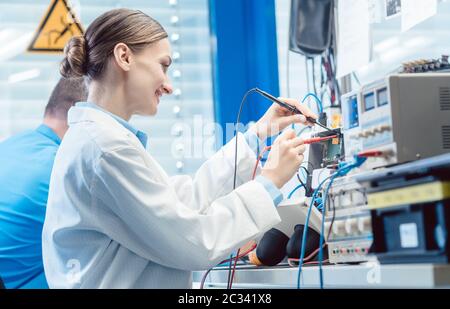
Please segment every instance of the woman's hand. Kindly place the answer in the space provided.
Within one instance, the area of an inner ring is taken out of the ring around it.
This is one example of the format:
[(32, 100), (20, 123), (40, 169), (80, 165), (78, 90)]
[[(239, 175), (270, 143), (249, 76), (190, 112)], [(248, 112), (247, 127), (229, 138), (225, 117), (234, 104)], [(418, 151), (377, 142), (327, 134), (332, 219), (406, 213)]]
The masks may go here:
[(286, 129), (282, 135), (278, 136), (271, 148), (268, 158), (261, 172), (261, 176), (265, 177), (270, 180), (279, 188), (283, 187), (295, 174), (299, 168), (304, 158), (303, 154), (305, 150), (305, 146), (302, 139), (296, 136), (295, 131), (291, 129)]
[(272, 105), (260, 119), (256, 123), (253, 129), (256, 133), (260, 139), (264, 140), (268, 137), (275, 135), (282, 131), (286, 127), (294, 123), (301, 123), (307, 125), (313, 125), (310, 123), (308, 123), (305, 116), (311, 117), (317, 120), (317, 115), (314, 113), (305, 105), (300, 104), (297, 100), (293, 99), (285, 98), (278, 98), (283, 102), (295, 107), (304, 114), (303, 115), (295, 114), (293, 116), (292, 112), (283, 107), (276, 103), (273, 103)]

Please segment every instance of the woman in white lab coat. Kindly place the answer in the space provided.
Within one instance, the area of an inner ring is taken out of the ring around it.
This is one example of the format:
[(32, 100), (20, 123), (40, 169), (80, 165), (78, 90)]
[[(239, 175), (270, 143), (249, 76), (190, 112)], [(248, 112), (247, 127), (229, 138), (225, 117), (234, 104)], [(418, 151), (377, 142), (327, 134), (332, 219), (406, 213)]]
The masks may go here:
[[(70, 127), (57, 153), (51, 178), (47, 210), (43, 233), (43, 255), (45, 272), (50, 288), (188, 288), (191, 284), (191, 271), (206, 269), (216, 264), (245, 243), (268, 230), (280, 221), (276, 208), (279, 198), (279, 190), (295, 173), (303, 159), (304, 146), (291, 130), (277, 138), (265, 166), (256, 180), (250, 181), (256, 159), (254, 147), (248, 146), (257, 138), (264, 140), (271, 125), (277, 127), (272, 134), (295, 122), (306, 122), (304, 116), (292, 115), (277, 105), (273, 105), (251, 130), (238, 138), (237, 188), (233, 191), (234, 153), (234, 139), (203, 164), (193, 179), (187, 176), (169, 177), (145, 149), (146, 136), (127, 122), (133, 114), (156, 115), (160, 97), (173, 91), (166, 73), (171, 61), (171, 52), (166, 32), (156, 21), (138, 10), (118, 9), (105, 13), (92, 22), (83, 37), (73, 37), (66, 47), (60, 72), (65, 76), (86, 76), (89, 81), (89, 102), (80, 102), (68, 112), (68, 120)], [(284, 99), (287, 103), (294, 104), (307, 115), (315, 117), (310, 111), (293, 100)]]

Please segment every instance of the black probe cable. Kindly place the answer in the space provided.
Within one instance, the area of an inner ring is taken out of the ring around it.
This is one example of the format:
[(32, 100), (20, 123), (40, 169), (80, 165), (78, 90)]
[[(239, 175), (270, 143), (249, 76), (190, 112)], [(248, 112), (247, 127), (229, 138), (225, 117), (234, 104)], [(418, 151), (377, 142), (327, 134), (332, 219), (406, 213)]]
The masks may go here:
[[(255, 87), (247, 91), (244, 96), (241, 102), (235, 125), (235, 153), (234, 164), (233, 187), (233, 192), (236, 188), (237, 176), (237, 162), (238, 140), (238, 131), (237, 129), (240, 122), (240, 119), (244, 104), (246, 102), (247, 98), (251, 93), (256, 92), (268, 99), (276, 103), (285, 108), (293, 113), (298, 114), (304, 114), (296, 108), (282, 101), (268, 93), (259, 89)], [(232, 260), (232, 254), (231, 257), (228, 272), (227, 288), (229, 289), (231, 288)], [(320, 126), (329, 131), (333, 131), (311, 117), (305, 116), (307, 120), (312, 123)]]
[[(237, 161), (238, 141), (238, 126), (240, 122), (240, 119), (244, 104), (246, 102), (247, 98), (251, 93), (256, 92), (257, 88), (252, 88), (246, 92), (241, 102), (235, 125), (235, 152), (234, 165), (233, 186), (233, 192), (236, 188), (237, 176)], [(233, 259), (231, 254), (228, 272), (227, 289), (231, 289), (231, 285), (232, 263)]]
[(238, 141), (238, 133), (237, 128), (239, 124), (241, 115), (243, 108), (244, 103), (245, 103), (248, 96), (250, 94), (254, 92), (257, 92), (257, 88), (253, 88), (249, 90), (248, 90), (244, 96), (241, 102), (235, 125), (235, 153), (234, 168), (233, 187), (233, 191), (236, 187), (237, 175), (237, 161)]
[(331, 129), (320, 123), (320, 122), (313, 118), (305, 115), (299, 110), (296, 107), (281, 101), (281, 100), (266, 92), (257, 88), (254, 88), (253, 91), (255, 91), (270, 100), (276, 103), (290, 111), (294, 114), (297, 114), (304, 115), (307, 121), (315, 125), (317, 125), (323, 128), (328, 131), (333, 132), (335, 131)]

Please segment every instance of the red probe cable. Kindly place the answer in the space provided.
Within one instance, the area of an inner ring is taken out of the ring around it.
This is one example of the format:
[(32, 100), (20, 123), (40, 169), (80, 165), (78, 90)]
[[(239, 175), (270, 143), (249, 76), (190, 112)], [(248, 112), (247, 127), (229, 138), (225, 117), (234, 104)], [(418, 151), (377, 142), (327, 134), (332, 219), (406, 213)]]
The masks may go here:
[[(232, 271), (231, 279), (229, 285), (229, 289), (232, 289), (232, 286), (233, 282), (236, 269), (238, 258), (236, 258), (234, 262), (234, 263)], [(240, 252), (240, 249), (238, 250), (236, 255), (239, 256)]]
[(252, 176), (252, 181), (255, 178), (258, 165), (266, 151), (270, 151), (271, 150), (271, 146), (266, 146), (258, 157), (254, 168)]
[[(237, 260), (247, 255), (251, 252), (256, 248), (256, 244), (255, 243), (252, 247), (243, 253), (234, 257), (233, 258), (224, 260), (218, 264), (223, 264), (228, 262), (231, 260)], [(210, 268), (204, 275), (201, 281), (200, 288), (201, 289), (205, 288), (204, 287), (204, 284), (207, 276), (213, 268)]]
[(331, 136), (321, 137), (317, 137), (306, 139), (304, 140), (304, 144), (311, 144), (319, 142), (325, 141), (339, 137), (337, 136), (339, 135), (335, 135)]
[[(306, 139), (303, 142), (303, 144), (311, 144), (320, 142), (325, 141), (336, 138), (339, 136), (337, 135), (333, 135), (331, 136), (321, 137), (317, 137)], [(260, 161), (265, 153), (266, 152), (271, 150), (271, 146), (266, 146), (258, 157), (253, 171), (252, 178), (253, 179), (255, 178), (257, 169), (258, 166)]]
[[(318, 137), (306, 139), (304, 140), (303, 144), (311, 144), (328, 140), (339, 137), (336, 135), (332, 135), (334, 136)], [(255, 178), (258, 165), (262, 158), (265, 153), (266, 152), (271, 150), (271, 146), (266, 146), (258, 157), (253, 171), (252, 178), (253, 179)], [(230, 285), (227, 287), (231, 288), (234, 277), (237, 262), (238, 258), (236, 258), (233, 266), (231, 280)], [(202, 290), (206, 277), (210, 270), (205, 274), (205, 275), (202, 281), (200, 289), (201, 288)], [(238, 250), (237, 256), (240, 258), (239, 256), (239, 252)], [(246, 253), (241, 256), (244, 256), (249, 253)], [(222, 263), (225, 262), (224, 260)]]
[(359, 157), (367, 157), (365, 158), (372, 157), (379, 157), (384, 155), (384, 152), (379, 150), (371, 150), (367, 151), (361, 152), (356, 155)]

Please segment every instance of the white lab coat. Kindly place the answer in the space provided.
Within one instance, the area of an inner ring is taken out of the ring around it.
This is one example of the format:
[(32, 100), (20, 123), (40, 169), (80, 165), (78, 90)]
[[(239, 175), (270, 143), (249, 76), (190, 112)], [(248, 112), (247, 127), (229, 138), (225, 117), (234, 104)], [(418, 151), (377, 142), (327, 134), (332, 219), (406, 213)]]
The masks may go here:
[(51, 288), (190, 288), (192, 283), (192, 270), (203, 270), (215, 265), (250, 240), (259, 236), (278, 223), (280, 219), (270, 195), (261, 183), (250, 180), (256, 157), (242, 134), (238, 140), (238, 188), (232, 192), (235, 140), (230, 141), (216, 154), (204, 163), (193, 179), (187, 176), (169, 177), (133, 134), (108, 114), (92, 108), (75, 106), (69, 110), (68, 118), (70, 127), (57, 153), (51, 177), (47, 210), (42, 238), (44, 266), (46, 277)]

